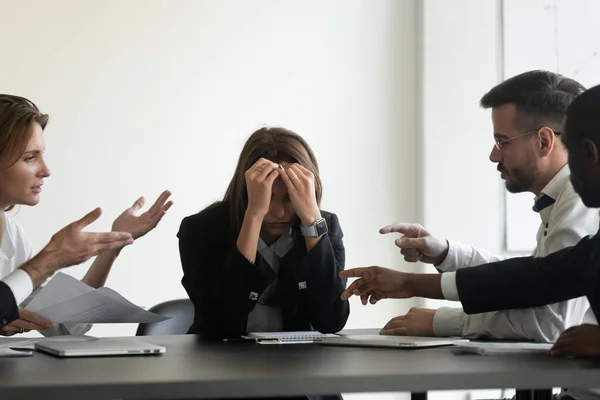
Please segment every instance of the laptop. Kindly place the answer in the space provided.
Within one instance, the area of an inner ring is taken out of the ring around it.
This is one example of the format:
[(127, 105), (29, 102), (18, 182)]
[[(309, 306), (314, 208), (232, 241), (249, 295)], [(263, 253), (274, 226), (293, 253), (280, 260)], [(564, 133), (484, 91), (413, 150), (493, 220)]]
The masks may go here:
[(330, 337), (322, 337), (313, 339), (313, 343), (324, 345), (363, 347), (380, 347), (395, 348), (412, 349), (445, 346), (449, 346), (465, 340), (447, 338), (431, 337), (394, 336), (380, 335), (346, 335), (348, 336)]
[(76, 341), (48, 341), (35, 343), (36, 350), (60, 357), (76, 357), (99, 356), (143, 355), (158, 355), (166, 353), (166, 347), (147, 343), (133, 339), (127, 338), (101, 338), (96, 340)]

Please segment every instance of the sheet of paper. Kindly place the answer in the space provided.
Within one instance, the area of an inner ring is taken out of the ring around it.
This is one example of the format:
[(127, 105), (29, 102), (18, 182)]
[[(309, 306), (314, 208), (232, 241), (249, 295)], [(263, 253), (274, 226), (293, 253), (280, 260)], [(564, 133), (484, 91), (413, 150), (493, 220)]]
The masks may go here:
[(94, 288), (84, 283), (69, 275), (59, 272), (49, 281), (27, 305), (26, 309), (36, 313), (49, 305), (72, 299), (86, 293), (94, 291)]
[(69, 276), (59, 273), (47, 284), (29, 304), (26, 308), (55, 323), (151, 323), (170, 319), (145, 310), (130, 302), (113, 290), (108, 288), (94, 289)]
[(36, 338), (0, 338), (0, 350), (4, 349), (8, 349), (13, 346), (20, 347), (26, 347), (31, 345), (33, 349), (33, 344), (38, 340), (43, 339), (43, 337)]
[(25, 357), (32, 356), (33, 354), (33, 350), (14, 350), (10, 348), (0, 348), (0, 357)]

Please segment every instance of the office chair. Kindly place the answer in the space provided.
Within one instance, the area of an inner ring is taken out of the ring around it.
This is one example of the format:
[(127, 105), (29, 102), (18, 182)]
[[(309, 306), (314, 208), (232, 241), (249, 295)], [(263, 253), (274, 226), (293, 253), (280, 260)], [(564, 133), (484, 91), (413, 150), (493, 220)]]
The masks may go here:
[(189, 299), (177, 299), (157, 304), (148, 310), (163, 316), (172, 317), (164, 321), (153, 323), (140, 323), (136, 332), (136, 336), (180, 334), (186, 334), (194, 319), (194, 307), (192, 303)]

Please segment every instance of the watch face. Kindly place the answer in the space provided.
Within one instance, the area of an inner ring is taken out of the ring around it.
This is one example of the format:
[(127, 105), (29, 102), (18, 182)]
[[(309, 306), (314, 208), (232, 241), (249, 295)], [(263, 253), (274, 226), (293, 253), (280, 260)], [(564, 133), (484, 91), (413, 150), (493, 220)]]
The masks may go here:
[(317, 233), (317, 234), (319, 237), (326, 233), (327, 233), (328, 229), (327, 224), (325, 219), (321, 219), (321, 220), (317, 222), (315, 226)]

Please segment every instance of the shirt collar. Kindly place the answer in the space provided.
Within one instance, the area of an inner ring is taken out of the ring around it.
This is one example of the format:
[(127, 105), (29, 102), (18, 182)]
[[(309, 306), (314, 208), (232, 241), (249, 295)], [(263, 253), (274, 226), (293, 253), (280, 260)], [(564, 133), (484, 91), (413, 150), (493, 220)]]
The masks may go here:
[(294, 242), (292, 234), (292, 230), (290, 227), (290, 230), (278, 238), (279, 239), (270, 245), (266, 245), (262, 238), (259, 237), (258, 247), (257, 250), (262, 254), (267, 249), (271, 250), (272, 253), (276, 254), (279, 258), (283, 258), (294, 246)]
[(556, 200), (558, 196), (570, 179), (570, 168), (566, 164), (548, 183), (541, 192), (540, 196), (535, 198), (536, 200), (543, 195), (546, 195), (552, 199)]
[(15, 255), (15, 249), (13, 241), (11, 235), (10, 227), (9, 226), (8, 217), (4, 214), (4, 224), (2, 238), (2, 242), (0, 245), (0, 259), (8, 260), (12, 259)]

